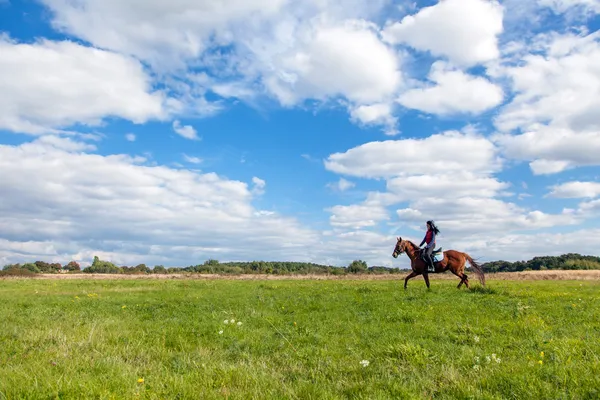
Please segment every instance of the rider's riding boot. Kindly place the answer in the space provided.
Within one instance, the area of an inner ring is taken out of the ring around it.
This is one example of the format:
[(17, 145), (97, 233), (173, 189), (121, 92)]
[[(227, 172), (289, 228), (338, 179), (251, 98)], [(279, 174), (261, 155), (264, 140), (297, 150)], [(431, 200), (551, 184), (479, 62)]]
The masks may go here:
[(435, 271), (435, 268), (433, 260), (430, 260), (429, 263), (430, 271), (433, 272)]

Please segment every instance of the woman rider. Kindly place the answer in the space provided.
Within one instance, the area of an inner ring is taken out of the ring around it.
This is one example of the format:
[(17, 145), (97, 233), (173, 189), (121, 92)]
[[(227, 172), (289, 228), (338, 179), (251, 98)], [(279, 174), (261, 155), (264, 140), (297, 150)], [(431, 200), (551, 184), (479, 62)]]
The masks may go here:
[(426, 222), (427, 230), (426, 234), (423, 240), (418, 247), (420, 247), (425, 243), (427, 243), (423, 252), (422, 251), (422, 256), (432, 270), (435, 270), (432, 254), (436, 244), (436, 236), (441, 231), (435, 226), (434, 222), (430, 220)]

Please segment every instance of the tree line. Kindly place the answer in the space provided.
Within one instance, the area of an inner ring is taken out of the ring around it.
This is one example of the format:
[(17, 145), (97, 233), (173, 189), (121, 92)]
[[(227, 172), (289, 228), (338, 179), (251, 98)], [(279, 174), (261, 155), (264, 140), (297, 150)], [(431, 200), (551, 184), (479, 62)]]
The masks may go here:
[[(59, 263), (49, 263), (42, 261), (36, 261), (32, 263), (5, 265), (0, 275), (27, 276), (42, 273), (90, 273), (113, 274), (167, 274), (182, 273), (227, 274), (235, 275), (244, 274), (273, 274), (282, 275), (307, 274), (320, 275), (369, 274), (396, 274), (406, 272), (409, 268), (400, 269), (381, 266), (368, 266), (366, 262), (361, 260), (355, 260), (345, 267), (303, 262), (275, 261), (223, 262), (214, 259), (210, 259), (201, 264), (184, 267), (171, 267), (167, 268), (161, 265), (157, 265), (151, 268), (142, 263), (135, 266), (120, 266), (108, 261), (100, 260), (96, 255), (91, 265), (82, 269), (79, 263), (71, 261), (63, 266)], [(547, 256), (535, 257), (531, 260), (511, 262), (502, 260), (483, 263), (482, 267), (485, 273), (504, 272), (512, 272), (534, 270), (583, 270), (600, 269), (600, 257), (592, 256), (586, 256), (575, 253), (570, 253), (557, 256)]]

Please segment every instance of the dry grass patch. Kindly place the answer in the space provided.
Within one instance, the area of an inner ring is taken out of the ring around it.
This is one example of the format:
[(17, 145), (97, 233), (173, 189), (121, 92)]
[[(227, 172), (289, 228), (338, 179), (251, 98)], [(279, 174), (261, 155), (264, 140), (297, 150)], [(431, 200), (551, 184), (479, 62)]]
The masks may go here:
[[(190, 273), (172, 274), (143, 274), (139, 275), (119, 274), (89, 274), (85, 273), (73, 274), (34, 274), (36, 279), (63, 280), (138, 280), (142, 279), (163, 280), (265, 280), (269, 281), (292, 280), (359, 280), (370, 281), (403, 280), (409, 272), (403, 272), (399, 274), (391, 274), (371, 275), (367, 274), (333, 275), (318, 275), (314, 274), (300, 275), (245, 274), (235, 275), (203, 274)], [(547, 270), (545, 271), (526, 271), (514, 272), (486, 273), (486, 280), (600, 280), (600, 270)], [(431, 280), (459, 280), (452, 274), (447, 272), (442, 274), (429, 274)], [(0, 279), (24, 279), (30, 276), (7, 276)], [(413, 280), (423, 279), (418, 277)]]

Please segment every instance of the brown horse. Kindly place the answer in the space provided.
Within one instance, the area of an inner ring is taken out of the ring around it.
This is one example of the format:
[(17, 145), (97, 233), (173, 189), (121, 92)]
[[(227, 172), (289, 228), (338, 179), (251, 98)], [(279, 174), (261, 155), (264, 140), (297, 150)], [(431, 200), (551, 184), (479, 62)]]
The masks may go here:
[[(485, 287), (485, 277), (480, 265), (479, 265), (466, 253), (453, 250), (443, 251), (443, 259), (437, 262), (434, 260), (435, 273), (441, 273), (449, 270), (455, 275), (461, 279), (457, 287), (460, 288), (463, 283), (469, 288), (468, 276), (464, 272), (467, 259), (475, 270), (479, 277), (481, 284)], [(406, 290), (408, 280), (414, 277), (422, 274), (428, 288), (430, 287), (427, 264), (421, 257), (422, 250), (409, 240), (403, 240), (399, 236), (392, 255), (395, 259), (404, 252), (410, 258), (412, 271), (405, 279), (404, 287)], [(434, 251), (432, 256), (438, 255), (443, 250), (440, 248)]]

